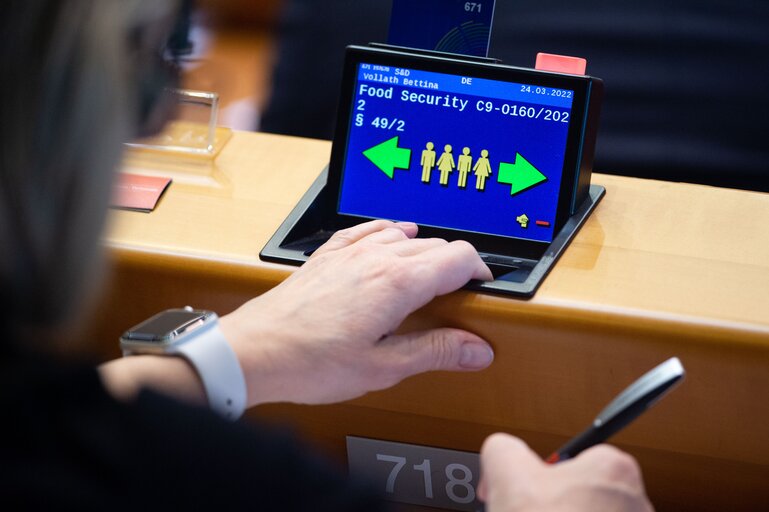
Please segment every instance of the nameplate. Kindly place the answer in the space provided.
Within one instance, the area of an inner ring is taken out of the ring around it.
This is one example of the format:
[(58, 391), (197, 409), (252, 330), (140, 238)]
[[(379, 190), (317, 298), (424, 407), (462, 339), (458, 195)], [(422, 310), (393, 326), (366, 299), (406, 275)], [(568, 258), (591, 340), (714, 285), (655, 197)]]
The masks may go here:
[(483, 506), (477, 498), (476, 489), (480, 477), (479, 456), (475, 453), (363, 438), (359, 437), (347, 436), (347, 445), (348, 465), (350, 474), (365, 478), (376, 485), (387, 499), (395, 502), (462, 511), (483, 511)]

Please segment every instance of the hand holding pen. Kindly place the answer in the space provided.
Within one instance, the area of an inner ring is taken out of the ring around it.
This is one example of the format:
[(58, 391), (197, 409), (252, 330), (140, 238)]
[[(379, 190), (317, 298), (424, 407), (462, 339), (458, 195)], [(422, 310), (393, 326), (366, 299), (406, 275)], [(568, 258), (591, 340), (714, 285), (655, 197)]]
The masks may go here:
[[(604, 441), (631, 422), (673, 388), (684, 376), (684, 370), (678, 358), (672, 358), (647, 373), (623, 391), (601, 412), (588, 429), (570, 441), (548, 458), (548, 465), (521, 440), (506, 434), (494, 434), (487, 439), (481, 451), (482, 480), (478, 488), (478, 496), (488, 512), (562, 509), (577, 512), (599, 510), (603, 512), (620, 511), (649, 512), (654, 510), (645, 493), (640, 468), (633, 457), (609, 445), (593, 446)], [(551, 464), (574, 457), (584, 451), (582, 455), (567, 464)]]
[(548, 457), (547, 462), (555, 463), (574, 457), (587, 448), (603, 442), (629, 424), (660, 399), (684, 378), (685, 371), (678, 358), (674, 357), (659, 365), (642, 376), (624, 390), (600, 412), (591, 425), (585, 430)]

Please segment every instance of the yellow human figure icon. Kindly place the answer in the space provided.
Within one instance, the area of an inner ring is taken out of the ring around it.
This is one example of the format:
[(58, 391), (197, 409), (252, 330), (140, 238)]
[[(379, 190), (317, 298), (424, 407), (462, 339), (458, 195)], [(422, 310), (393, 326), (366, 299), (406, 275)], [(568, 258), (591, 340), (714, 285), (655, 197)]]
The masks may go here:
[(455, 168), (455, 164), (453, 156), (451, 153), (452, 149), (451, 145), (444, 145), (444, 153), (440, 157), (437, 163), (438, 169), (441, 171), (440, 182), (441, 185), (447, 186), (450, 172)]
[(420, 163), (422, 166), (422, 181), (425, 183), (429, 183), (432, 169), (435, 165), (436, 152), (433, 150), (435, 145), (431, 142), (427, 142), (426, 149), (422, 151), (422, 154)]
[(472, 158), (470, 155), (470, 147), (463, 147), (463, 154), (458, 157), (457, 165), (457, 169), (459, 172), (458, 186), (461, 188), (466, 188), (467, 174), (471, 171), (472, 163)]
[(488, 157), (488, 151), (485, 149), (481, 151), (481, 157), (477, 161), (473, 168), (476, 178), (476, 189), (482, 192), (485, 188), (485, 180), (491, 173), (491, 166)]

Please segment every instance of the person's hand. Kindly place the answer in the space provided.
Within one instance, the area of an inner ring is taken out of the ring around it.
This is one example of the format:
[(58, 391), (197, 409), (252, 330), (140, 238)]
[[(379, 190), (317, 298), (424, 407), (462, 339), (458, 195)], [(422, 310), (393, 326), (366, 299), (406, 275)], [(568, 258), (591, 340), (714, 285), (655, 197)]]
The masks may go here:
[(282, 284), (247, 303), (221, 320), (222, 330), (238, 355), (248, 383), (249, 404), (277, 401), (308, 403), (329, 403), (354, 398), (369, 391), (387, 388), (414, 374), (432, 370), (480, 370), (492, 363), (493, 353), (489, 345), (477, 336), (463, 330), (446, 328), (397, 335), (393, 333), (410, 313), (430, 302), (434, 297), (454, 291), (473, 279), (491, 280), (491, 273), (472, 246), (464, 242), (448, 242), (437, 239), (413, 239), (418, 229), (415, 224), (374, 221), (338, 232), (301, 267)]
[(559, 511), (584, 512), (649, 512), (653, 509), (646, 496), (639, 467), (632, 457), (608, 445), (599, 445), (585, 451), (577, 457), (554, 465), (547, 465), (519, 439), (506, 434), (494, 434), (485, 441), (481, 451), (481, 482), (478, 489), (478, 496), (486, 505), (486, 512), (554, 512)]

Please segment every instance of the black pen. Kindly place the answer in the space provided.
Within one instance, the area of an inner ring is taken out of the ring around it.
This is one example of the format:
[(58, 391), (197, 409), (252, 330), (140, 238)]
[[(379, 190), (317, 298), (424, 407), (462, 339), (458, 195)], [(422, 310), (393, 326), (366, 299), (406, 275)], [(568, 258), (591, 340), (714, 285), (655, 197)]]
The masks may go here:
[(685, 377), (685, 371), (678, 358), (673, 357), (646, 373), (623, 391), (601, 412), (587, 429), (569, 441), (547, 459), (547, 463), (557, 463), (574, 457), (587, 448), (603, 442), (626, 426), (665, 395), (669, 391)]

